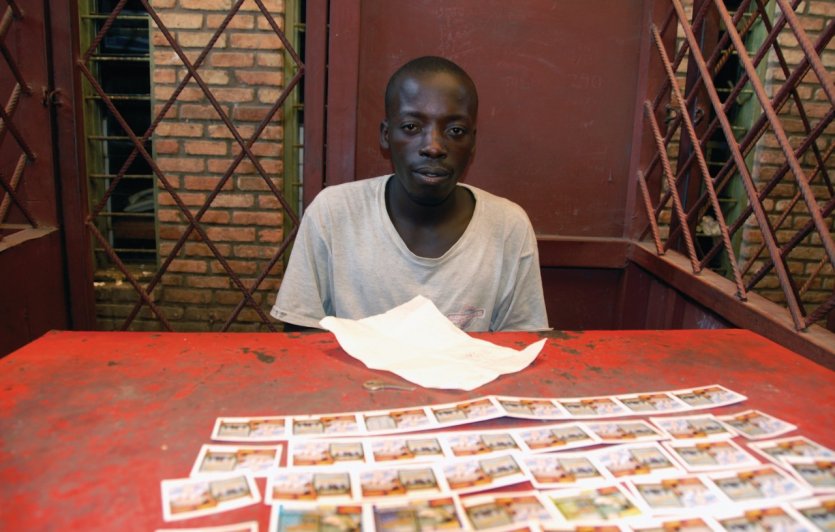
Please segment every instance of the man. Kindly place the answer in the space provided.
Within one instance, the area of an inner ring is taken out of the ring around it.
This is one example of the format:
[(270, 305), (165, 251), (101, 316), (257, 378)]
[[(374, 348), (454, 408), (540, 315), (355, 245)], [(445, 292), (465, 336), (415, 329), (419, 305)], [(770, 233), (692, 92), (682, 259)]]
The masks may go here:
[(385, 92), (385, 117), (380, 126), (380, 147), (389, 152), (395, 174), (328, 187), (319, 194), (306, 211), (271, 315), (287, 324), (317, 328), (319, 320), (328, 315), (354, 319), (377, 315), (423, 294), (457, 325), (467, 331), (540, 330), (547, 327), (535, 236), (527, 216), (518, 205), (471, 186), (459, 184), (475, 150), (478, 98), (473, 80), (456, 64), (440, 57), (422, 57), (404, 64), (390, 79)]

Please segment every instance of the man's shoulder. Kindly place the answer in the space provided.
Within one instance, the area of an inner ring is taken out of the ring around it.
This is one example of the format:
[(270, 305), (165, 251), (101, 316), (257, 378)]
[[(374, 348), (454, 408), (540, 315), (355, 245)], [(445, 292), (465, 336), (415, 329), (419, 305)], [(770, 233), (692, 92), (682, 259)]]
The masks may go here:
[(326, 200), (332, 200), (346, 198), (352, 198), (359, 195), (368, 194), (373, 195), (380, 187), (384, 185), (385, 181), (389, 176), (385, 175), (376, 177), (347, 182), (328, 186), (322, 189), (317, 195), (314, 201), (322, 201), (318, 198), (323, 198)]
[(472, 191), (477, 201), (482, 204), (485, 211), (492, 220), (498, 217), (507, 220), (512, 220), (522, 222), (528, 225), (529, 221), (527, 213), (520, 205), (505, 197), (499, 196), (480, 188), (468, 184), (464, 185)]

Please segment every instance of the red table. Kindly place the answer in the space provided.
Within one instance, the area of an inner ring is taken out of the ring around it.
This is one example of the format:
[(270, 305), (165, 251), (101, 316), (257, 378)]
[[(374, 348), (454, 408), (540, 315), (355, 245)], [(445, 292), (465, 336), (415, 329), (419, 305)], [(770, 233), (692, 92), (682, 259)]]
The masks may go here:
[[(219, 525), (257, 519), (266, 531), (269, 509), (263, 504), (213, 516), (167, 524), (162, 521), (159, 481), (187, 476), (199, 450), (208, 440), (216, 417), (321, 413), (379, 409), (450, 402), (491, 394), (552, 397), (567, 397), (667, 390), (718, 383), (750, 397), (744, 404), (713, 410), (723, 414), (754, 407), (796, 424), (801, 433), (829, 447), (835, 447), (835, 374), (747, 330), (700, 330), (696, 331), (602, 331), (550, 333), (544, 350), (532, 366), (519, 373), (505, 376), (472, 392), (428, 390), (368, 392), (361, 385), (372, 376), (398, 382), (397, 376), (370, 370), (343, 352), (330, 333), (289, 334), (123, 333), (51, 332), (0, 361), (0, 530), (146, 530)], [(534, 333), (498, 333), (476, 335), (513, 348), (527, 345), (540, 337)], [(525, 424), (517, 420), (498, 420), (490, 425)]]

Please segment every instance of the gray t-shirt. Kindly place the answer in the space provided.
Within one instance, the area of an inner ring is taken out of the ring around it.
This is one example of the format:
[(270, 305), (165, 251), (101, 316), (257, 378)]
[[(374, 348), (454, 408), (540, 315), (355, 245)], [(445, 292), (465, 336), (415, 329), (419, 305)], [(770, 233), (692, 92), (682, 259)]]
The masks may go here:
[(271, 315), (282, 321), (309, 327), (319, 327), (318, 321), (327, 316), (357, 319), (379, 314), (421, 295), (427, 297), (453, 322), (465, 331), (542, 330), (548, 328), (534, 231), (526, 214), (518, 204), (465, 184), (475, 197), (475, 208), (472, 219), (460, 239), (440, 258), (419, 257), (408, 249), (389, 218), (385, 205), (385, 186), (390, 175), (328, 187), (321, 191), (306, 211)]

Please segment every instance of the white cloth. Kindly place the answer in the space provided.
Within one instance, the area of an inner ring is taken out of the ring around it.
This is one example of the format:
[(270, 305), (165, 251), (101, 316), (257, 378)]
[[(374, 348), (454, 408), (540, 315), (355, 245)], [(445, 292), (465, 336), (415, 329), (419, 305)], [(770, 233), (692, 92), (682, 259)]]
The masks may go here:
[(472, 390), (495, 379), (500, 375), (519, 371), (527, 366), (537, 357), (545, 343), (544, 339), (536, 342), (521, 351), (499, 346), (484, 340), (472, 338), (443, 316), (433, 303), (420, 295), (410, 301), (385, 313), (356, 321), (331, 317), (321, 320), (322, 327), (333, 332), (343, 349), (372, 369), (387, 370), (423, 387)]
[(404, 303), (421, 294), (431, 300), (454, 324), (467, 331), (539, 330), (548, 329), (535, 236), (526, 212), (515, 203), (470, 186), (476, 202), (472, 219), (460, 239), (440, 258), (424, 258), (411, 252), (398, 234), (385, 208), (385, 186), (390, 175), (325, 188), (314, 200), (305, 214), (271, 315), (279, 320), (307, 327), (319, 327), (319, 321), (326, 316), (359, 319), (379, 314)]

